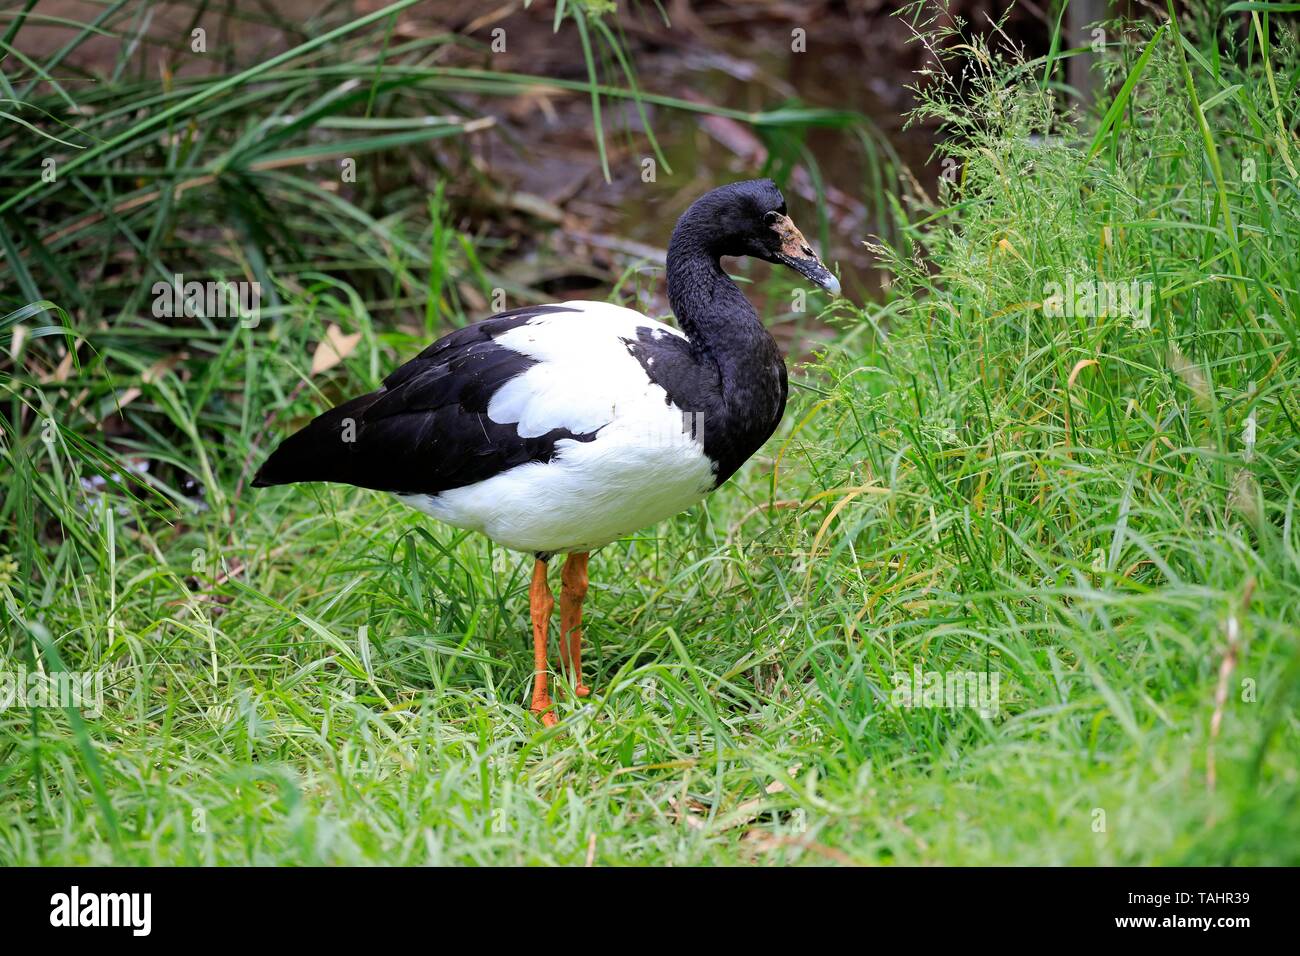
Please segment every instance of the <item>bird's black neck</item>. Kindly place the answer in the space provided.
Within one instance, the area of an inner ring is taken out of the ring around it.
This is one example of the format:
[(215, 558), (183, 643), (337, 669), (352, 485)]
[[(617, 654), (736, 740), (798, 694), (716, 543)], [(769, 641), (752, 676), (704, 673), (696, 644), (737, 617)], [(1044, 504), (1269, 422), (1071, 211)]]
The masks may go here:
[(667, 253), (667, 284), (669, 301), (679, 325), (689, 339), (698, 357), (717, 364), (725, 395), (747, 379), (771, 376), (773, 358), (779, 362), (780, 358), (774, 342), (746, 297), (720, 266), (720, 256), (687, 229), (689, 222), (684, 219), (674, 234)]
[(667, 253), (668, 296), (679, 326), (687, 334), (696, 363), (703, 369), (716, 367), (720, 392), (703, 393), (702, 411), (706, 414), (704, 442), (705, 453), (714, 460), (718, 484), (724, 481), (770, 437), (782, 418), (787, 396), (787, 379), (785, 367), (775, 341), (762, 324), (754, 307), (721, 267), (719, 253), (699, 236), (704, 230), (693, 229), (690, 210), (676, 228)]

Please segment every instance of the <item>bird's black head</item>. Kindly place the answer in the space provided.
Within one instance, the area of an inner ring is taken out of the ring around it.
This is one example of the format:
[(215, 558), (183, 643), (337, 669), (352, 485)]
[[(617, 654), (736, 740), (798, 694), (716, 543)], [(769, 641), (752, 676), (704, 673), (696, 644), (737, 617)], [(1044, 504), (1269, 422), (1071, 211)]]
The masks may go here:
[(788, 216), (784, 198), (773, 181), (763, 179), (738, 182), (714, 189), (697, 199), (679, 221), (673, 235), (673, 244), (697, 244), (715, 256), (750, 256), (789, 267), (833, 294), (839, 294), (839, 281), (827, 269)]

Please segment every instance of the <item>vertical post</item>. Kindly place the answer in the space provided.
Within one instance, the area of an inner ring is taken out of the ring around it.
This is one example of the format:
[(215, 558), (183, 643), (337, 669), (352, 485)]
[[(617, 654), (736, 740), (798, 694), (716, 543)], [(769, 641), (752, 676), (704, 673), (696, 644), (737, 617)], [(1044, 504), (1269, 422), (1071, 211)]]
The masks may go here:
[[(1067, 39), (1069, 48), (1087, 48), (1092, 44), (1091, 25), (1106, 17), (1106, 0), (1066, 0), (1068, 7), (1066, 14), (1067, 20)], [(1093, 103), (1096, 87), (1096, 78), (1093, 70), (1097, 57), (1090, 51), (1070, 58), (1067, 67), (1067, 79), (1070, 85), (1079, 91), (1081, 97), (1080, 108), (1085, 110)]]

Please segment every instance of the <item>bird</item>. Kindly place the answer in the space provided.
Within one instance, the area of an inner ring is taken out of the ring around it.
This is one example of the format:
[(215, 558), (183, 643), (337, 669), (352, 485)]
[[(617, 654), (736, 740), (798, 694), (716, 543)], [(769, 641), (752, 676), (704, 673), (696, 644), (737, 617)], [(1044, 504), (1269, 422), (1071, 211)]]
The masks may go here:
[(789, 388), (782, 354), (751, 303), (721, 265), (722, 258), (749, 257), (788, 267), (835, 296), (841, 286), (794, 225), (779, 187), (769, 178), (722, 185), (698, 197), (676, 221), (666, 254), (667, 295), (677, 328), (606, 301), (569, 301), (510, 309), (448, 333), (391, 373), (379, 388), (328, 410), (279, 443), (254, 476), (253, 487), (328, 481), (380, 491), (450, 526), (482, 533), (502, 547), (534, 556), (529, 598), (534, 657), (531, 709), (548, 728), (557, 723), (548, 685), (548, 637), (554, 598), (546, 579), (549, 559), (562, 554), (559, 665), (579, 698), (591, 694), (581, 675), (582, 619), (590, 553), (693, 506), (728, 480), (775, 432), (784, 414)]

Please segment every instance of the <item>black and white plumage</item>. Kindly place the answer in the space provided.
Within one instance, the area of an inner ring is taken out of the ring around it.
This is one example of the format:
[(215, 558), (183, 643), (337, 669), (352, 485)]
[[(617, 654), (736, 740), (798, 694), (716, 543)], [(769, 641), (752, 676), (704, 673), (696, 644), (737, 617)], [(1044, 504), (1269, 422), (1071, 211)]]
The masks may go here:
[(688, 508), (729, 478), (774, 433), (788, 397), (786, 370), (776, 345), (746, 298), (719, 265), (721, 257), (749, 255), (790, 266), (835, 293), (839, 287), (787, 217), (783, 197), (771, 181), (756, 180), (724, 186), (698, 199), (679, 220), (667, 252), (668, 293), (681, 331), (628, 309), (601, 302), (577, 301), (515, 309), (446, 335), (388, 377), (382, 387), (325, 413), (279, 445), (253, 480), (257, 486), (307, 481), (340, 482), (393, 493), (402, 501), (449, 524), (482, 532), (505, 547), (539, 555), (589, 551)]
[(560, 652), (578, 698), (591, 693), (582, 680), (582, 619), (589, 551), (690, 507), (727, 479), (773, 434), (784, 412), (788, 384), (783, 360), (752, 306), (721, 268), (721, 257), (747, 255), (790, 266), (835, 294), (839, 287), (787, 216), (784, 200), (773, 183), (762, 179), (724, 186), (698, 198), (676, 224), (667, 255), (668, 294), (681, 331), (614, 304), (578, 301), (513, 310), (446, 335), (388, 377), (379, 389), (333, 408), (284, 441), (260, 468), (254, 486), (328, 480), (384, 491), (449, 524), (482, 532), (506, 547), (536, 554), (529, 599), (535, 657), (531, 709), (549, 726), (557, 722), (548, 688), (548, 627), (554, 602), (547, 580), (547, 560), (555, 553), (569, 553), (562, 574)]
[(515, 309), (443, 336), (384, 380), (381, 388), (330, 410), (282, 442), (252, 480), (256, 486), (328, 480), (380, 490), (455, 527), (479, 531), (508, 548), (537, 554), (529, 595), (534, 661), (532, 709), (549, 725), (556, 720), (547, 686), (547, 630), (553, 603), (545, 568), (551, 554), (568, 553), (563, 572), (560, 655), (579, 698), (590, 692), (581, 681), (581, 627), (589, 551), (683, 511), (728, 479), (770, 438), (785, 411), (785, 363), (754, 308), (722, 269), (723, 256), (749, 256), (789, 266), (835, 294), (841, 289), (785, 213), (785, 201), (769, 178), (712, 189), (685, 210), (668, 244), (668, 296), (681, 331), (623, 307), (601, 302), (569, 302)]

